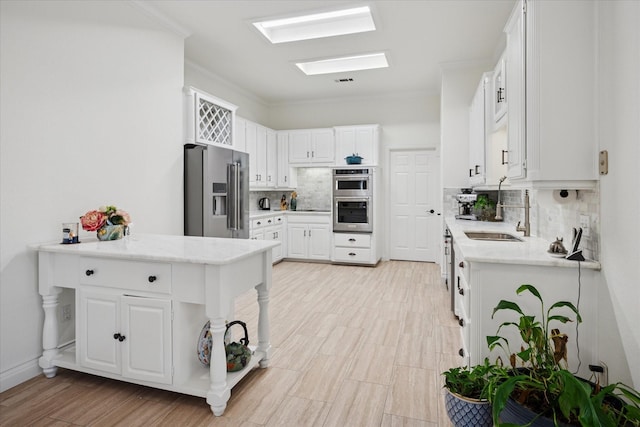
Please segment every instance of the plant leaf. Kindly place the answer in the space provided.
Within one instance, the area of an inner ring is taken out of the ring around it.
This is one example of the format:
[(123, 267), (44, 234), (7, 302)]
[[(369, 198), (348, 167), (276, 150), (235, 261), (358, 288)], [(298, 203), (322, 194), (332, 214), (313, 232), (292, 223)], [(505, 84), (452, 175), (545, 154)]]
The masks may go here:
[(501, 299), (498, 304), (493, 310), (492, 317), (493, 318), (496, 312), (500, 310), (512, 310), (522, 315), (524, 315), (524, 314), (520, 308), (516, 303), (510, 301), (502, 300)]
[(548, 318), (548, 321), (555, 320), (559, 321), (563, 323), (572, 322), (572, 321), (569, 317), (565, 316), (557, 315), (553, 315)]
[(518, 288), (516, 292), (518, 295), (525, 291), (526, 290), (530, 292), (532, 294), (537, 297), (540, 302), (543, 303), (542, 297), (538, 291), (533, 285), (529, 284), (523, 284)]
[(576, 315), (577, 320), (579, 323), (582, 322), (582, 319), (577, 308), (575, 307), (573, 303), (566, 301), (560, 301), (555, 303), (548, 309), (547, 314), (548, 314), (553, 310), (551, 309), (562, 307), (567, 307), (571, 309)]

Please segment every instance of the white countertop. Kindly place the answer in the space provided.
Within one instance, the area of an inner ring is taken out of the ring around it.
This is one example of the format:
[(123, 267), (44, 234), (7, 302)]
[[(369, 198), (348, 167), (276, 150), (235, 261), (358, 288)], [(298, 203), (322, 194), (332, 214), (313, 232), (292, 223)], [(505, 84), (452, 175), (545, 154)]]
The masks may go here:
[[(547, 251), (552, 242), (534, 236), (524, 237), (522, 232), (516, 232), (514, 224), (499, 222), (493, 222), (457, 220), (453, 217), (446, 217), (445, 221), (453, 237), (454, 242), (461, 252), (466, 261), (477, 262), (550, 266), (577, 268), (579, 263), (582, 268), (600, 269), (600, 263), (595, 261), (578, 262), (552, 256)], [(464, 231), (496, 231), (513, 235), (521, 239), (521, 242), (472, 240), (465, 235)]]
[(238, 239), (203, 237), (167, 235), (135, 234), (116, 241), (99, 241), (95, 240), (74, 244), (48, 243), (30, 246), (35, 250), (47, 252), (66, 253), (75, 255), (127, 259), (219, 265), (229, 264), (262, 252), (277, 246), (281, 242), (262, 240)]
[(288, 210), (272, 209), (274, 210), (266, 210), (250, 211), (250, 219), (257, 219), (261, 218), (280, 214), (291, 215), (298, 215), (302, 214), (309, 215), (329, 215), (332, 213), (328, 210), (298, 210), (294, 211)]

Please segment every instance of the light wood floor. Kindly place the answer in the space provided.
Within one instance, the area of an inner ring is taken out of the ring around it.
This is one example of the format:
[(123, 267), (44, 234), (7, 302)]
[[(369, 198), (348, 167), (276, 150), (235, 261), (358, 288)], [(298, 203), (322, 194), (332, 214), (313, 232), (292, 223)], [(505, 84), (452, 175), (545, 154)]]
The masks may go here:
[[(444, 407), (440, 372), (458, 364), (459, 328), (449, 308), (449, 295), (441, 283), (439, 267), (435, 264), (391, 261), (382, 263), (375, 268), (284, 262), (274, 266), (270, 305), (271, 333), (273, 350), (270, 368), (255, 370), (233, 389), (231, 398), (223, 417), (214, 417), (204, 399), (134, 385), (61, 369), (53, 380), (40, 376), (0, 394), (0, 426), (135, 426), (139, 425), (252, 427), (259, 426), (363, 426), (402, 427), (450, 426)], [(257, 306), (253, 291), (236, 301), (236, 318), (248, 321), (251, 340), (256, 341)], [(197, 337), (194, 333), (194, 358)]]

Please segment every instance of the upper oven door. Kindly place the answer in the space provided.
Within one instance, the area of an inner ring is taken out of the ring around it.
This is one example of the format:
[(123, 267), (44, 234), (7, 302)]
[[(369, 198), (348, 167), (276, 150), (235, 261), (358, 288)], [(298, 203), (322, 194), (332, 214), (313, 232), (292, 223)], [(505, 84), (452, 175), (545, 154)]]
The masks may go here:
[(371, 194), (371, 183), (369, 175), (352, 175), (350, 176), (334, 176), (334, 186), (333, 188), (334, 196), (363, 196)]
[(373, 222), (372, 215), (372, 205), (370, 197), (334, 197), (334, 231), (372, 232), (372, 226)]

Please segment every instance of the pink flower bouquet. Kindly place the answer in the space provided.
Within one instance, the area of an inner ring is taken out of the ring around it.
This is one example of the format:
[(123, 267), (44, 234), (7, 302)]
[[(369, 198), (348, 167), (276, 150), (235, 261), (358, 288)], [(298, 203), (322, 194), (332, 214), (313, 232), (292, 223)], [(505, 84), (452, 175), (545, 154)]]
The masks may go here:
[(131, 220), (129, 215), (126, 211), (118, 209), (114, 206), (111, 205), (107, 206), (102, 206), (98, 209), (89, 211), (84, 215), (80, 217), (82, 228), (87, 231), (96, 231), (107, 225), (122, 225), (126, 226), (130, 224)]

